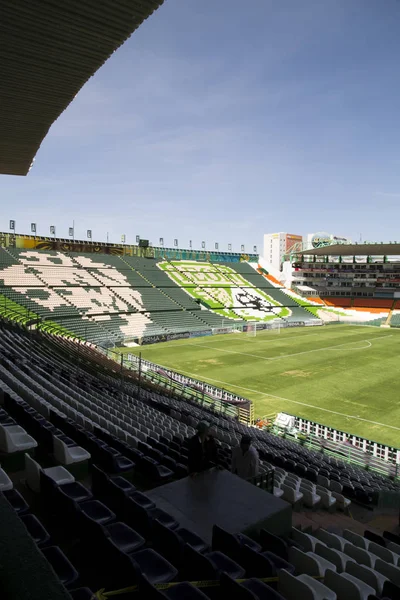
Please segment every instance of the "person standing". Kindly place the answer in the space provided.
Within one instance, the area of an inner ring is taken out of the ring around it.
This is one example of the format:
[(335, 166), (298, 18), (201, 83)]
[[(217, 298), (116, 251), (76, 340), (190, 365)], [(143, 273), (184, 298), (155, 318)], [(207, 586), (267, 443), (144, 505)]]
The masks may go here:
[(257, 450), (252, 444), (252, 438), (248, 435), (243, 435), (241, 441), (240, 446), (233, 448), (232, 453), (232, 457), (231, 472), (237, 475), (241, 478), (247, 480), (257, 476), (259, 473), (259, 456)]
[(209, 424), (205, 421), (200, 421), (196, 426), (197, 433), (189, 440), (188, 449), (188, 470), (190, 475), (194, 475), (209, 468), (207, 453), (207, 443), (209, 428)]

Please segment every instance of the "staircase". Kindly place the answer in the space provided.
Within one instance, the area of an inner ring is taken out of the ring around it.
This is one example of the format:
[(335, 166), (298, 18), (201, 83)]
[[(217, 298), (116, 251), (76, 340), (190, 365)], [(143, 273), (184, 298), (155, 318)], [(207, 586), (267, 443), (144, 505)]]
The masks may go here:
[(390, 325), (393, 315), (394, 312), (392, 308), (389, 312), (389, 313), (386, 320), (385, 321), (381, 326), (384, 327), (390, 327)]

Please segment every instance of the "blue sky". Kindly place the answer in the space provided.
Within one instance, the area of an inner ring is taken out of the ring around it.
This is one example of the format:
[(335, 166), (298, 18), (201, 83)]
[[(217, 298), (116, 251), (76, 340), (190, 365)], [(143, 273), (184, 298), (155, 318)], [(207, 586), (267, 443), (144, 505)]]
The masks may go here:
[(93, 230), (93, 239), (118, 242), (123, 232), (131, 244), (138, 233), (158, 245), (159, 236), (170, 246), (177, 237), (181, 247), (219, 241), (222, 248), (261, 245), (263, 233), (278, 231), (303, 234), (320, 230), (364, 240), (400, 240), (400, 82), (398, 61), (400, 54), (400, 2), (396, 0), (237, 0), (167, 0), (86, 85), (50, 131), (37, 156), (33, 169), (26, 178), (0, 176), (0, 230), (7, 230), (10, 217), (16, 220), (19, 232), (29, 232), (31, 220), (38, 223), (38, 234), (48, 235), (49, 224), (57, 225), (57, 234), (64, 237), (75, 219), (75, 238), (84, 239), (88, 228)]

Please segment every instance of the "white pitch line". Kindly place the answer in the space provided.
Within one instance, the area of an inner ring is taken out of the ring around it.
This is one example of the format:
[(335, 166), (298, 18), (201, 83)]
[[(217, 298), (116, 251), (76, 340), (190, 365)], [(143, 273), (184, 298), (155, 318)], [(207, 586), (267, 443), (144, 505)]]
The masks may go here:
[[(260, 393), (267, 397), (269, 397), (303, 406), (309, 407), (316, 410), (320, 410), (326, 412), (340, 416), (360, 421), (389, 428), (400, 431), (400, 427), (398, 427), (370, 420), (352, 415), (347, 415), (347, 414), (317, 406), (302, 402), (290, 399), (248, 388), (220, 380), (207, 377), (209, 381), (217, 383), (258, 394)], [(180, 372), (194, 378), (202, 378), (205, 376), (201, 374), (191, 373), (180, 369)]]
[[(234, 335), (232, 334), (228, 341), (236, 341), (253, 343), (253, 339), (249, 339), (247, 336), (243, 337), (240, 335)], [(294, 339), (303, 338), (320, 335), (321, 332), (317, 333), (300, 335), (293, 336), (285, 335), (283, 337), (290, 340)], [(276, 334), (279, 336), (272, 339), (268, 337), (265, 339), (257, 339), (257, 342), (264, 341), (268, 343), (278, 341), (283, 341), (279, 334)], [(215, 339), (211, 339), (210, 342), (227, 342), (226, 337), (222, 338), (222, 333), (220, 338), (218, 335)], [(258, 338), (262, 332), (268, 330), (262, 330), (258, 332), (256, 337)], [(263, 334), (260, 338), (264, 338)]]
[(260, 355), (249, 353), (216, 348), (212, 346), (205, 344), (201, 344), (191, 343), (187, 345), (203, 348), (207, 348), (226, 353), (231, 353), (246, 356), (254, 357), (262, 360), (269, 361), (274, 361), (295, 356), (302, 355), (315, 352), (319, 352), (325, 350), (334, 350), (338, 348), (352, 344), (367, 342), (370, 346), (365, 346), (358, 348), (353, 348), (353, 350), (362, 350), (371, 347), (371, 342), (377, 339), (382, 339), (387, 337), (391, 337), (391, 335), (387, 335), (374, 338), (370, 340), (362, 340), (349, 342), (332, 346), (314, 349), (291, 354), (281, 355), (274, 357), (265, 357)]

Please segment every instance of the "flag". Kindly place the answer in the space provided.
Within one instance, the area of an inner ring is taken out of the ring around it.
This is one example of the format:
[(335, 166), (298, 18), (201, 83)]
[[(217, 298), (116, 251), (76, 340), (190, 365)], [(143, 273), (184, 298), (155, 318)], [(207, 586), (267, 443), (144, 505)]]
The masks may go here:
[(219, 246), (218, 242), (215, 242), (215, 249), (218, 250)]
[(74, 236), (74, 229), (73, 227), (69, 227), (69, 236), (72, 237)]
[(126, 240), (126, 236), (127, 235), (123, 234), (121, 236), (121, 242), (124, 244)]
[(164, 238), (159, 238), (159, 244), (160, 246), (164, 246)]
[(189, 243), (189, 247), (192, 248), (192, 240), (190, 240)]
[(140, 240), (140, 235), (136, 235), (136, 243), (139, 244)]
[(36, 223), (31, 223), (31, 232), (35, 234), (36, 234), (37, 226), (36, 228)]
[(205, 241), (202, 241), (201, 245), (202, 249), (205, 249), (206, 246)]
[(51, 235), (55, 235), (56, 233), (56, 227), (53, 225), (51, 225), (50, 228), (50, 233)]
[(87, 237), (88, 239), (92, 239), (92, 230), (87, 230)]
[(174, 239), (174, 246), (177, 247), (178, 245), (178, 239)]
[(228, 251), (232, 251), (232, 245), (230, 242), (228, 245)]
[(245, 247), (242, 243), (241, 247), (241, 251), (244, 252), (245, 251)]
[(255, 244), (253, 247), (253, 252), (256, 253), (257, 253), (257, 247)]
[(16, 223), (15, 220), (10, 220), (9, 222), (9, 226), (10, 230), (11, 230), (15, 231), (15, 227)]

